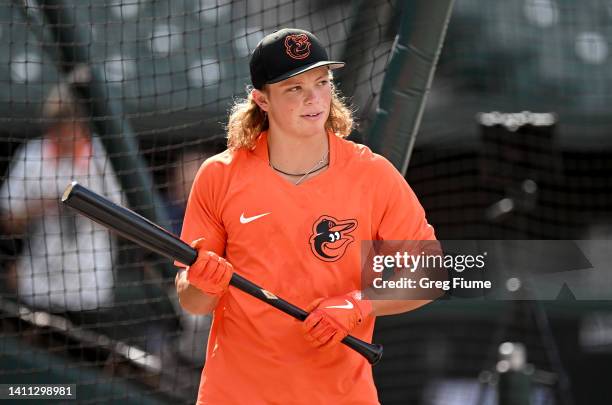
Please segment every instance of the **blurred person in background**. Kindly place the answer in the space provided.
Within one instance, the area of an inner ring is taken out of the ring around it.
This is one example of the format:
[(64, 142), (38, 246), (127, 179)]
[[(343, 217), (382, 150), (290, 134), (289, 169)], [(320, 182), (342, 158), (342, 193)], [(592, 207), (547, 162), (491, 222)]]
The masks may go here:
[(43, 107), (43, 117), (47, 125), (41, 138), (28, 141), (15, 152), (5, 180), (0, 187), (0, 223), (3, 233), (16, 235), (23, 239), (23, 247), (15, 262), (17, 294), (21, 301), (35, 308), (56, 312), (94, 310), (110, 306), (113, 302), (114, 282), (113, 268), (115, 240), (106, 229), (62, 206), (60, 199), (66, 187), (74, 180), (116, 202), (121, 203), (120, 186), (100, 141), (91, 135), (86, 113), (76, 99), (68, 82), (61, 82), (50, 90)]

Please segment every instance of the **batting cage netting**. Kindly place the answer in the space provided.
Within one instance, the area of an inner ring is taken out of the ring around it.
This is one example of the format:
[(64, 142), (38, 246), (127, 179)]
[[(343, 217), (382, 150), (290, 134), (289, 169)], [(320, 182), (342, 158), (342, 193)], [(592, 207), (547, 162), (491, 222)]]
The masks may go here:
[[(124, 240), (61, 204), (63, 190), (74, 180), (154, 221), (175, 234), (180, 234), (186, 201), (195, 173), (204, 159), (224, 150), (228, 110), (237, 98), (245, 98), (250, 82), (248, 60), (255, 46), (266, 35), (282, 27), (297, 27), (316, 33), (332, 58), (348, 64), (333, 74), (336, 86), (351, 101), (359, 125), (349, 138), (359, 143), (372, 144), (378, 134), (369, 132), (380, 113), (379, 103), (404, 16), (411, 11), (411, 2), (395, 0), (234, 1), (230, 0), (0, 0), (0, 378), (0, 384), (76, 384), (78, 403), (193, 403), (197, 395), (211, 317), (190, 315), (179, 306), (174, 288), (174, 263)], [(612, 142), (610, 45), (612, 32), (612, 6), (604, 0), (574, 1), (541, 0), (501, 1), (456, 0), (423, 116), (413, 126), (420, 131), (407, 151), (409, 162), (406, 178), (418, 196), (439, 239), (609, 239), (611, 232)], [(608, 301), (590, 301), (568, 307), (573, 292), (562, 290), (558, 302), (504, 301), (489, 303), (444, 299), (416, 312), (378, 319), (374, 340), (385, 345), (385, 357), (373, 370), (382, 404), (501, 404), (508, 386), (504, 359), (523, 359), (530, 380), (525, 392), (532, 404), (595, 404), (605, 390), (605, 373), (587, 373), (590, 364), (610, 355), (610, 327), (603, 339), (601, 312), (611, 311)], [(410, 32), (428, 30), (428, 20), (416, 18)], [(403, 111), (394, 111), (387, 119), (399, 121)], [(523, 387), (520, 375), (511, 387)]]

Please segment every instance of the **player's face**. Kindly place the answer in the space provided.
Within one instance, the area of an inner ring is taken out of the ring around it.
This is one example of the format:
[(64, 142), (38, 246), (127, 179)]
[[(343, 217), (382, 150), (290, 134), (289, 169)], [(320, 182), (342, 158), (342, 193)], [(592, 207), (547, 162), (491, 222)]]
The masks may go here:
[(267, 101), (266, 106), (271, 129), (278, 128), (283, 132), (296, 135), (311, 136), (325, 132), (325, 124), (329, 116), (331, 101), (331, 87), (329, 71), (327, 67), (319, 67), (281, 82), (268, 85), (265, 93)]

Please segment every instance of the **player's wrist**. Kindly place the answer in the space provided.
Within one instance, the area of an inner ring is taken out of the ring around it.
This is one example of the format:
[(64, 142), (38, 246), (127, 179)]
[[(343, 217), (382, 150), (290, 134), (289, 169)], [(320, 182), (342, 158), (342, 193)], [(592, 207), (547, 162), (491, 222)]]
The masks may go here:
[(358, 323), (360, 324), (369, 317), (373, 315), (373, 306), (370, 300), (366, 298), (361, 290), (355, 290), (348, 294), (349, 299), (353, 302), (354, 306), (356, 309), (360, 318)]

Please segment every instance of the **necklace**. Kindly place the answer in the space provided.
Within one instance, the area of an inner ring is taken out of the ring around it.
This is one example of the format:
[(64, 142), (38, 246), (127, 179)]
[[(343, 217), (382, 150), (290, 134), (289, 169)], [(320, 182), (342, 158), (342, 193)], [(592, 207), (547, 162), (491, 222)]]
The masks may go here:
[(304, 176), (307, 174), (312, 174), (323, 169), (324, 168), (328, 166), (328, 163), (326, 163), (326, 164), (313, 170), (309, 173), (298, 173), (296, 174), (285, 172), (271, 165), (270, 166), (276, 171), (285, 175), (290, 176), (298, 177), (300, 176)]
[(301, 177), (293, 184), (297, 185), (301, 183), (307, 176), (321, 170), (329, 165), (329, 162), (326, 162), (329, 152), (330, 151), (326, 151), (320, 160), (310, 169), (304, 173), (299, 173), (297, 174), (285, 172), (277, 168), (269, 161), (269, 164), (271, 168), (278, 172), (288, 176)]

